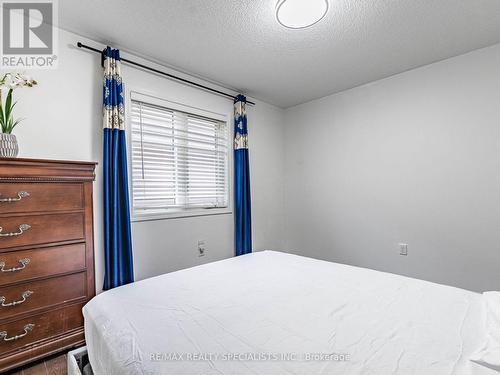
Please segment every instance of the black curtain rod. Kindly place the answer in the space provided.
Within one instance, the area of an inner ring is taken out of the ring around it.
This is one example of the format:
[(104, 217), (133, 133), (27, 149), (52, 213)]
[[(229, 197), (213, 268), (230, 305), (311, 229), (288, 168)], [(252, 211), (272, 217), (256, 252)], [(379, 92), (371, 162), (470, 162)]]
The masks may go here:
[[(234, 100), (235, 96), (227, 93), (204, 85), (182, 78), (159, 70), (121, 57), (121, 61), (128, 64), (165, 76), (171, 79), (179, 81), (184, 83), (188, 85), (197, 87), (201, 89), (216, 93), (223, 96), (230, 98)], [(83, 44), (81, 42), (77, 42), (77, 47), (89, 50), (100, 54), (102, 62), (104, 58), (103, 51), (97, 49)], [(250, 105), (255, 105), (255, 103), (250, 101), (245, 102)]]

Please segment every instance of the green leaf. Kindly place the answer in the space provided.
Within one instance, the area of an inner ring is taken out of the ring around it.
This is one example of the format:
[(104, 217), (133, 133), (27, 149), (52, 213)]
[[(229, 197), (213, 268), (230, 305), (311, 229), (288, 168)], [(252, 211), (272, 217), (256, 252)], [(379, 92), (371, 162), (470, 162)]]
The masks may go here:
[(14, 122), (12, 125), (11, 132), (21, 121), (25, 120), (22, 118), (20, 118), (15, 121)]
[(0, 103), (0, 123), (2, 130), (2, 132), (6, 132), (4, 130), (5, 126), (4, 111), (3, 113), (2, 103)]
[(13, 125), (13, 119), (11, 116), (8, 120), (7, 125), (7, 130), (8, 134), (11, 134), (12, 133)]
[(5, 119), (8, 120), (11, 116), (12, 106), (11, 108), (12, 98), (12, 94), (13, 90), (11, 89), (10, 89), (7, 96), (5, 107)]

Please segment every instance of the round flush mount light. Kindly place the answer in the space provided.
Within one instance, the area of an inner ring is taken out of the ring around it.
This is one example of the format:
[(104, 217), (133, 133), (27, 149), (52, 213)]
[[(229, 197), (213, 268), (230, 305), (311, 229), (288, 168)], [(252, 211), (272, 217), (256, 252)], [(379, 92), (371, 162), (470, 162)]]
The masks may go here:
[(326, 14), (329, 7), (328, 0), (281, 0), (277, 2), (276, 11), (276, 18), (279, 23), (285, 27), (293, 29), (300, 29), (309, 27), (320, 21)]

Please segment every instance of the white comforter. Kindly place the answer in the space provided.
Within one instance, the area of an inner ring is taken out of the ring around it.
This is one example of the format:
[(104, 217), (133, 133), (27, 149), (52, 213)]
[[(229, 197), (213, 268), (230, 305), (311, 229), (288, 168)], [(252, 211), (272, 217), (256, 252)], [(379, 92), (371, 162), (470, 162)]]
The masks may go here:
[(479, 294), (400, 276), (277, 252), (265, 251), (213, 263), (155, 277), (100, 294), (84, 307), (86, 337), (90, 360), (95, 374), (240, 375), (255, 374), (278, 375), (362, 374), (377, 375), (403, 374), (434, 375), (463, 374), (487, 374), (491, 373), (468, 359), (483, 337), (484, 315)]

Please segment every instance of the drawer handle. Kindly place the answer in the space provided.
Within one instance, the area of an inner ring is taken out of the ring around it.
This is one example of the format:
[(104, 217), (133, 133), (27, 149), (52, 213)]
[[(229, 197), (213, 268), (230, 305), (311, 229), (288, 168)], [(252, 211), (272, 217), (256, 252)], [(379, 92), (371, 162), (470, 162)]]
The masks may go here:
[(22, 265), (19, 267), (13, 267), (9, 269), (4, 269), (5, 265), (5, 262), (0, 262), (0, 272), (14, 272), (19, 271), (25, 268), (30, 263), (30, 259), (28, 258), (24, 258), (17, 261)]
[(13, 198), (0, 198), (0, 203), (8, 203), (21, 201), (24, 198), (29, 196), (30, 195), (28, 192), (24, 191), (20, 191), (17, 193), (17, 197)]
[(5, 303), (6, 299), (6, 297), (4, 296), (0, 296), (0, 306), (3, 307), (12, 307), (23, 303), (35, 292), (28, 290), (27, 290), (22, 293), (22, 299), (20, 300), (14, 301), (9, 303)]
[(34, 329), (35, 326), (36, 325), (31, 323), (24, 326), (24, 333), (22, 333), (22, 334), (10, 337), (8, 337), (8, 333), (5, 331), (0, 332), (0, 339), (1, 339), (6, 342), (13, 341), (17, 340), (24, 337), (31, 331)]
[[(22, 224), (17, 228), (19, 228), (18, 232), (2, 233), (0, 233), (0, 237), (10, 237), (22, 235), (24, 232), (31, 228), (31, 226), (27, 224)], [(3, 230), (2, 226), (1, 228), (0, 226), (0, 232)]]

